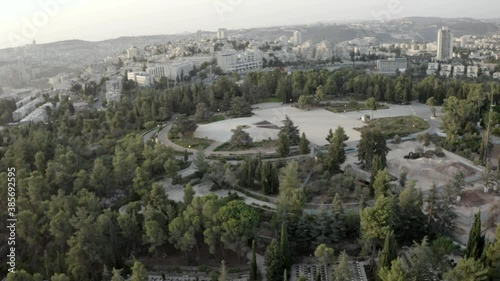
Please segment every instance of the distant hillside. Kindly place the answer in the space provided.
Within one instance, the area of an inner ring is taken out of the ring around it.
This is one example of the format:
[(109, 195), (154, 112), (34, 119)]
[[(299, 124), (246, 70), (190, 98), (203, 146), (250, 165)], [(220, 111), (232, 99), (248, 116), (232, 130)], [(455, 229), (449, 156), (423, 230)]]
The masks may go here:
[(437, 30), (443, 26), (447, 26), (451, 29), (455, 36), (459, 36), (471, 34), (478, 35), (488, 35), (500, 33), (500, 28), (497, 23), (478, 20), (470, 18), (455, 18), (451, 19), (447, 18), (425, 17), (410, 17), (408, 18), (400, 19), (392, 22), (400, 22), (404, 20), (411, 22), (411, 29), (416, 32), (426, 40), (431, 41), (436, 40)]

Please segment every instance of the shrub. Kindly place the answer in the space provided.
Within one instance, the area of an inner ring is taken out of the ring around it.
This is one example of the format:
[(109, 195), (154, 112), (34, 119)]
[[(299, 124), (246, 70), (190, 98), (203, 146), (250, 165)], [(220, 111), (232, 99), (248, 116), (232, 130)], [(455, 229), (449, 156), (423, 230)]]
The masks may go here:
[(399, 135), (395, 135), (393, 138), (393, 142), (397, 144), (399, 144), (401, 141), (401, 137)]

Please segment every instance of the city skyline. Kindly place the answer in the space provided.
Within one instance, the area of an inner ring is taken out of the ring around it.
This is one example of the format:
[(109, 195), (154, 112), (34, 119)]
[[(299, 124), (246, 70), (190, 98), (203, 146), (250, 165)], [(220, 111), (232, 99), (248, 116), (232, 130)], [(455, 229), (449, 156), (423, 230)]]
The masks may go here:
[(9, 9), (3, 9), (0, 14), (3, 19), (0, 32), (5, 35), (0, 38), (0, 49), (20, 46), (31, 43), (35, 39), (39, 44), (76, 39), (91, 41), (98, 41), (125, 36), (195, 33), (199, 29), (206, 31), (216, 31), (220, 28), (234, 29), (307, 24), (318, 22), (340, 22), (360, 20), (384, 20), (416, 16), (445, 17), (466, 17), (484, 19), (497, 17), (494, 10), (486, 8), (496, 4), (491, 0), (479, 0), (474, 3), (474, 7), (486, 7), (482, 10), (472, 9), (471, 4), (465, 2), (461, 4), (456, 1), (425, 1), (417, 3), (409, 3), (397, 0), (373, 1), (364, 0), (339, 4), (324, 0), (298, 1), (274, 1), (258, 0), (252, 1), (236, 0), (190, 0), (181, 2), (148, 0), (144, 1), (130, 0), (100, 2), (96, 0), (51, 0), (39, 1), (31, 0), (9, 4)]

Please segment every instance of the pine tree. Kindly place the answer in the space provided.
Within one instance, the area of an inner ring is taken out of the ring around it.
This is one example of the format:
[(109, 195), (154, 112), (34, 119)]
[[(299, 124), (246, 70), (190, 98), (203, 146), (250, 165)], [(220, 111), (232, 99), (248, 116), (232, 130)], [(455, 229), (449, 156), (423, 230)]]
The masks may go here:
[(250, 280), (252, 281), (256, 281), (258, 277), (258, 270), (256, 261), (255, 244), (255, 240), (253, 240), (252, 243), (252, 254), (251, 263), (250, 276)]
[(292, 265), (292, 258), (290, 252), (290, 247), (288, 239), (287, 228), (285, 223), (282, 223), (281, 229), (280, 248), (280, 253), (282, 265), (283, 266), (282, 268), (283, 270), (287, 270), (289, 272)]
[(340, 169), (340, 165), (345, 162), (346, 158), (344, 147), (346, 146), (344, 142), (349, 139), (345, 132), (343, 128), (339, 126), (335, 131), (331, 139), (331, 142), (328, 149), (328, 153), (325, 159), (323, 164), (325, 170), (332, 172), (330, 173), (337, 173)]
[(299, 146), (299, 153), (302, 154), (309, 154), (310, 152), (309, 144), (310, 144), (309, 140), (306, 137), (305, 133), (302, 133), (302, 135), (300, 139)]
[(290, 141), (288, 137), (285, 133), (280, 132), (279, 135), (278, 143), (277, 147), (277, 151), (281, 158), (282, 157), (286, 157), (289, 155), (290, 151)]
[(379, 257), (379, 263), (380, 267), (386, 267), (390, 269), (393, 260), (397, 259), (397, 244), (395, 240), (394, 232), (392, 231), (387, 234), (387, 235), (385, 239), (384, 246), (383, 250), (380, 252)]
[(372, 160), (372, 164), (370, 170), (370, 187), (373, 194), (374, 194), (373, 185), (374, 182), (377, 175), (379, 171), (385, 169), (382, 166), (381, 160), (379, 155), (374, 155)]
[(379, 171), (378, 172), (373, 183), (373, 187), (375, 195), (375, 199), (383, 195), (385, 196), (389, 196), (390, 187), (389, 183), (391, 180), (391, 178), (386, 169)]
[(266, 280), (273, 281), (282, 281), (282, 264), (280, 260), (280, 252), (278, 244), (276, 240), (272, 240), (272, 241), (266, 250), (264, 263), (266, 272)]
[(334, 278), (331, 279), (334, 281), (350, 281), (352, 277), (352, 273), (351, 273), (348, 262), (348, 256), (345, 250), (344, 249), (339, 256), (339, 263), (334, 272)]
[(480, 258), (483, 252), (485, 244), (485, 239), (484, 235), (481, 235), (481, 225), (480, 212), (479, 212), (475, 214), (475, 218), (469, 234), (469, 238), (467, 246), (467, 256), (476, 260)]

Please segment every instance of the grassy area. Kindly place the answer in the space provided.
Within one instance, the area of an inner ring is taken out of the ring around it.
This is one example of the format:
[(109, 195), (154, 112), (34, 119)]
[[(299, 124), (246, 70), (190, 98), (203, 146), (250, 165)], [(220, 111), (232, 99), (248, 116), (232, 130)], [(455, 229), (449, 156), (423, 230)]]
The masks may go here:
[(355, 128), (355, 130), (361, 131), (364, 129), (371, 129), (378, 128), (386, 137), (388, 139), (392, 138), (396, 135), (403, 137), (426, 130), (431, 126), (426, 122), (420, 118), (415, 116), (399, 116), (401, 117), (396, 117), (378, 118), (369, 122), (368, 125), (361, 128)]
[(207, 124), (211, 123), (225, 120), (225, 116), (221, 115), (215, 115), (211, 116), (209, 119), (202, 121), (196, 123), (200, 124)]
[(267, 98), (258, 99), (256, 102), (257, 103), (263, 103), (278, 102), (282, 102), (281, 98), (277, 97), (269, 97)]
[(208, 147), (213, 141), (205, 139), (198, 138), (192, 137), (185, 137), (183, 138), (171, 139), (172, 142), (180, 146), (187, 148), (201, 150), (199, 149), (204, 149)]
[[(370, 110), (364, 103), (355, 102), (351, 101), (352, 102), (344, 103), (333, 103), (326, 107), (326, 109), (330, 111), (335, 113), (339, 113), (355, 111), (359, 111)], [(385, 105), (379, 104), (377, 104), (377, 110), (384, 109), (388, 109), (389, 107)]]
[(232, 147), (229, 142), (224, 143), (215, 148), (214, 151), (243, 151), (252, 149), (257, 148), (271, 148), (276, 146), (277, 142), (277, 140), (263, 140), (265, 141), (258, 142), (254, 142), (251, 146), (247, 147)]

